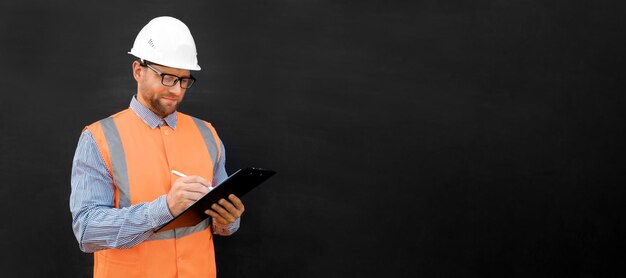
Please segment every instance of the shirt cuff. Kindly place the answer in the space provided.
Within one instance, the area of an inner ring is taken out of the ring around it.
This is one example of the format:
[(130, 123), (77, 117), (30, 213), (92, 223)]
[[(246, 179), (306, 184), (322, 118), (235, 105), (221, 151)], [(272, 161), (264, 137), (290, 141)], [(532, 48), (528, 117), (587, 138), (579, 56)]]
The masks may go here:
[(171, 214), (167, 205), (166, 199), (166, 195), (162, 195), (153, 202), (148, 203), (147, 210), (147, 215), (150, 222), (153, 228), (157, 228), (174, 218)]
[(212, 218), (212, 225), (213, 233), (216, 234), (224, 236), (228, 236), (233, 234), (239, 229), (240, 223), (240, 219), (242, 218), (237, 218), (236, 221), (230, 224), (220, 224)]

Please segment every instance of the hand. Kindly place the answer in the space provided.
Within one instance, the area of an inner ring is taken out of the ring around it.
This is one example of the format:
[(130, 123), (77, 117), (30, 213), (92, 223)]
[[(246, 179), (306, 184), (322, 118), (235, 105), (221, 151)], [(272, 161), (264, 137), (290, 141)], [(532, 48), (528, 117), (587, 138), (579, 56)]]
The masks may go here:
[(217, 203), (212, 205), (210, 209), (205, 211), (206, 214), (210, 216), (219, 223), (224, 225), (233, 223), (239, 218), (240, 218), (245, 210), (244, 206), (240, 199), (231, 193), (228, 197), (229, 201), (222, 199)]
[(196, 201), (209, 192), (210, 182), (202, 177), (196, 176), (189, 176), (183, 177), (177, 179), (172, 186), (166, 197), (168, 208), (173, 216), (176, 216), (193, 204)]

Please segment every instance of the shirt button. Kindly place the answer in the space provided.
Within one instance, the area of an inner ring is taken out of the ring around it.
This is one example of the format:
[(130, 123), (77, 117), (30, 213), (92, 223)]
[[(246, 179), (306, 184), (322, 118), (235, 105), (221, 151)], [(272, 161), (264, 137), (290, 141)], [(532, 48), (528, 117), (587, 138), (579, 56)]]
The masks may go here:
[(164, 133), (165, 135), (169, 135), (170, 132), (167, 130), (165, 130)]

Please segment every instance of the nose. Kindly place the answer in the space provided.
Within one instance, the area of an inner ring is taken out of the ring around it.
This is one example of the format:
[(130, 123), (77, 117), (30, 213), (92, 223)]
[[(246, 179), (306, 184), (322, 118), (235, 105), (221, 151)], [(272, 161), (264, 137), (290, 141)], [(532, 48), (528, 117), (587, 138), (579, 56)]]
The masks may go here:
[(169, 92), (176, 95), (179, 95), (183, 93), (185, 89), (181, 88), (178, 82), (173, 86), (169, 87)]

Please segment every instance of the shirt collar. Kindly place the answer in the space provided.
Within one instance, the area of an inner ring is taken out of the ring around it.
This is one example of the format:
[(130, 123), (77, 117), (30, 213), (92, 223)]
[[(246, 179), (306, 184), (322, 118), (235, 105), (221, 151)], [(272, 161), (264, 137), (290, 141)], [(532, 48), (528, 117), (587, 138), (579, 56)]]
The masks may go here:
[(170, 127), (175, 130), (177, 121), (177, 112), (172, 113), (168, 115), (162, 119), (148, 108), (142, 104), (136, 99), (136, 95), (134, 95), (131, 100), (130, 105), (131, 110), (151, 128), (154, 129), (154, 128), (166, 125)]

